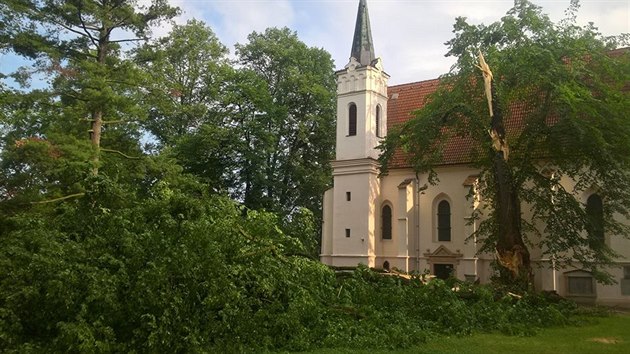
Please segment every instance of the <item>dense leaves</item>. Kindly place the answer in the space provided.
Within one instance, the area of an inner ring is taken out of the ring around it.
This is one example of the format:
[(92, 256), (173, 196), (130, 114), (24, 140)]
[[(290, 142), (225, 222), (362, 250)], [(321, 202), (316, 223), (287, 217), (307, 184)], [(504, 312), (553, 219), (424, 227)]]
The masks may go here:
[[(409, 280), (377, 274), (363, 267), (352, 273), (337, 273), (315, 260), (321, 197), (330, 180), (335, 85), (330, 56), (321, 49), (307, 47), (289, 29), (272, 29), (250, 35), (248, 43), (237, 47), (238, 68), (226, 60), (227, 50), (207, 27), (196, 20), (175, 28), (169, 36), (130, 51), (129, 43), (145, 42), (151, 25), (178, 12), (160, 0), (144, 7), (133, 1), (8, 1), (0, 4), (0, 48), (36, 60), (36, 69), (48, 73), (51, 87), (26, 92), (0, 87), (0, 352), (259, 352), (271, 350), (303, 350), (319, 347), (393, 348), (410, 346), (440, 334), (466, 334), (479, 330), (496, 330), (522, 335), (542, 326), (568, 323), (574, 307), (529, 294), (519, 299), (500, 289), (437, 280), (423, 285), (419, 277)], [(139, 146), (142, 135), (157, 147), (151, 156)], [(27, 80), (28, 69), (13, 77)]]
[(296, 34), (287, 28), (279, 29), (271, 28), (262, 33), (255, 32), (249, 35), (247, 44), (236, 46), (236, 53), (246, 75), (257, 81), (244, 92), (240, 84), (235, 88), (248, 95), (254, 95), (253, 103), (254, 113), (236, 106), (235, 114), (241, 122), (242, 134), (245, 144), (241, 157), (243, 170), (240, 174), (241, 189), (246, 191), (242, 198), (248, 207), (257, 208), (261, 207), (291, 215), (300, 205), (318, 213), (321, 209), (321, 196), (329, 185), (331, 172), (329, 162), (332, 158), (334, 142), (334, 121), (335, 83), (333, 65), (330, 55), (324, 49), (308, 47), (298, 39)]
[[(133, 123), (144, 116), (136, 95), (138, 83), (138, 72), (129, 59), (125, 57), (123, 45), (146, 40), (151, 26), (176, 15), (178, 10), (169, 6), (164, 0), (153, 0), (146, 6), (140, 6), (134, 1), (96, 1), (84, 0), (68, 1), (10, 0), (0, 11), (12, 11), (13, 15), (8, 18), (0, 34), (6, 34), (7, 47), (15, 53), (34, 60), (36, 64), (30, 72), (45, 72), (51, 77), (52, 89), (49, 93), (59, 105), (61, 118), (74, 124), (74, 129), (79, 129), (83, 125), (83, 136), (91, 141), (91, 174), (98, 174), (101, 163), (101, 153), (107, 152), (125, 156), (135, 145), (128, 139), (139, 140)], [(109, 125), (131, 122), (131, 126), (109, 127)]]
[(147, 100), (151, 107), (145, 126), (156, 138), (163, 151), (176, 157), (186, 171), (203, 179), (216, 191), (227, 193), (251, 209), (266, 209), (288, 217), (302, 208), (307, 208), (320, 218), (322, 194), (331, 183), (329, 162), (333, 154), (335, 86), (333, 65), (329, 54), (322, 49), (309, 47), (298, 39), (297, 34), (287, 29), (270, 28), (263, 33), (254, 32), (248, 38), (248, 43), (236, 45), (236, 66), (226, 60), (227, 49), (219, 43), (214, 33), (200, 22), (192, 21), (182, 26), (176, 26), (169, 36), (143, 47), (137, 54), (136, 60), (145, 70), (149, 93)]
[(534, 333), (536, 328), (568, 323), (574, 310), (570, 303), (551, 302), (536, 294), (518, 299), (501, 290), (436, 280), (424, 286), (418, 278), (409, 280), (388, 277), (360, 267), (356, 272), (337, 275), (321, 263), (292, 254), (302, 247), (297, 239), (280, 231), (272, 214), (253, 211), (244, 216), (239, 207), (227, 199), (203, 196), (203, 187), (191, 181), (171, 176), (162, 179), (143, 195), (120, 186), (102, 177), (92, 177), (85, 197), (48, 209), (43, 208), (11, 219), (11, 230), (2, 235), (0, 251), (0, 346), (5, 350), (63, 351), (80, 352), (107, 351), (221, 351), (302, 350), (315, 347), (395, 348), (415, 345), (439, 334), (467, 334), (480, 330), (499, 330), (511, 334), (525, 335)]
[[(626, 50), (613, 50), (623, 42), (624, 37), (603, 38), (592, 25), (581, 27), (575, 24), (575, 14), (579, 7), (578, 1), (573, 1), (565, 20), (555, 25), (536, 5), (524, 0), (515, 2), (514, 6), (501, 20), (489, 25), (471, 25), (463, 18), (458, 18), (454, 26), (455, 38), (448, 42), (449, 54), (458, 58), (453, 71), (441, 78), (442, 86), (413, 120), (388, 136), (382, 160), (385, 164), (397, 147), (401, 147), (411, 155), (410, 161), (417, 171), (429, 173), (431, 183), (438, 183), (434, 167), (439, 165), (443, 146), (453, 139), (471, 141), (470, 162), (481, 170), (475, 192), (483, 205), (475, 212), (481, 222), (474, 237), (482, 243), (482, 251), (492, 253), (505, 249), (532, 246), (542, 250), (542, 257), (554, 258), (557, 267), (574, 266), (589, 270), (600, 281), (609, 282), (604, 268), (616, 255), (607, 242), (596, 238), (591, 230), (602, 227), (608, 238), (628, 236), (630, 231), (621, 221), (630, 217), (630, 121), (626, 118), (630, 105), (630, 53)], [(482, 51), (494, 75), (495, 109), (503, 112), (506, 137), (510, 151), (507, 163), (497, 164), (497, 155), (488, 132), (492, 125), (477, 56)], [(602, 222), (588, 217), (585, 208), (586, 198), (595, 192), (604, 200)], [(503, 207), (517, 210), (509, 220), (502, 219), (499, 212)], [(501, 197), (508, 194), (517, 202), (508, 206)], [(504, 226), (512, 223), (516, 235), (506, 232)], [(523, 264), (526, 274), (530, 264)]]
[(273, 214), (251, 212), (244, 218), (240, 208), (227, 199), (203, 197), (202, 187), (194, 183), (163, 178), (142, 195), (102, 177), (88, 177), (93, 188), (83, 197), (50, 209), (42, 207), (11, 219), (10, 228), (1, 238), (2, 288), (0, 299), (3, 348), (44, 348), (62, 351), (125, 351), (141, 348), (151, 351), (183, 351), (212, 347), (238, 350), (242, 347), (287, 345), (288, 339), (276, 338), (272, 333), (290, 333), (290, 329), (312, 324), (310, 318), (317, 321), (318, 313), (308, 308), (323, 306), (326, 289), (334, 280), (333, 274), (319, 263), (286, 254), (286, 249), (298, 249), (300, 242), (280, 232)]
[(225, 127), (219, 106), (227, 77), (232, 69), (228, 64), (227, 59), (228, 50), (218, 39), (212, 31), (201, 22), (192, 19), (185, 25), (176, 25), (168, 36), (146, 45), (136, 52), (136, 61), (146, 70), (145, 85), (149, 92), (146, 98), (150, 107), (149, 118), (146, 123), (147, 128), (163, 146), (173, 146), (178, 138), (188, 133), (196, 131), (204, 124)]

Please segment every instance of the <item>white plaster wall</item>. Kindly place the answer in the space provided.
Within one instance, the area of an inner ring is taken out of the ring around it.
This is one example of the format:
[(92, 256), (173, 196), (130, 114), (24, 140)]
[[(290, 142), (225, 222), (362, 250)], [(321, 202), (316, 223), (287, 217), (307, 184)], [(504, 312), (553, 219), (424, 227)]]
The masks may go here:
[[(464, 256), (460, 260), (460, 264), (455, 264), (457, 277), (463, 278), (465, 274), (475, 274), (474, 264), (476, 249), (474, 243), (466, 243), (466, 238), (471, 235), (472, 229), (466, 225), (466, 218), (470, 216), (473, 201), (465, 198), (469, 192), (469, 187), (463, 185), (465, 180), (471, 175), (477, 174), (477, 170), (464, 166), (451, 166), (436, 169), (440, 182), (436, 185), (430, 186), (420, 195), (419, 202), (419, 222), (420, 243), (419, 247), (421, 256), (420, 271), (424, 269), (430, 269), (424, 254), (434, 252), (439, 246), (444, 246), (452, 252), (460, 253)], [(437, 203), (443, 198), (449, 201), (451, 208), (451, 241), (437, 241)], [(426, 183), (426, 176), (422, 177), (420, 184)]]
[[(415, 179), (415, 174), (410, 170), (407, 169), (403, 170), (394, 170), (380, 179), (381, 193), (378, 199), (377, 212), (377, 221), (376, 252), (377, 257), (376, 266), (381, 268), (385, 260), (389, 262), (391, 267), (395, 267), (401, 270), (408, 271), (416, 269), (415, 263), (416, 251), (415, 247), (417, 236), (416, 232), (415, 195), (415, 182), (411, 182), (408, 186), (401, 191), (398, 186), (404, 181), (410, 179)], [(383, 240), (380, 233), (381, 227), (381, 209), (386, 202), (392, 207), (392, 240)], [(405, 249), (402, 249), (401, 245), (405, 245)]]
[(334, 195), (334, 188), (330, 188), (325, 192), (323, 200), (322, 232), (321, 247), (321, 251), (320, 258), (321, 262), (328, 265), (332, 265), (332, 250), (333, 242), (332, 238), (333, 232), (333, 217)]
[[(336, 176), (336, 186), (344, 186), (334, 195), (333, 200), (345, 200), (345, 190), (352, 191), (353, 200), (358, 202), (358, 206), (337, 205), (333, 219), (345, 220), (335, 233), (345, 237), (345, 225), (354, 225), (352, 239), (336, 241), (334, 253), (349, 255), (337, 261), (338, 265), (356, 265), (358, 261), (381, 268), (384, 261), (388, 261), (390, 266), (409, 271), (431, 269), (428, 260), (424, 254), (433, 252), (442, 245), (451, 251), (461, 253), (462, 257), (456, 260), (456, 276), (462, 280), (467, 275), (475, 275), (484, 283), (489, 281), (492, 274), (490, 264), (493, 258), (491, 254), (476, 256), (477, 248), (473, 240), (466, 242), (466, 238), (475, 230), (475, 225), (466, 225), (466, 219), (472, 213), (473, 201), (466, 199), (470, 187), (462, 185), (468, 176), (477, 174), (477, 170), (464, 166), (438, 167), (439, 183), (417, 194), (415, 181), (401, 190), (398, 186), (407, 179), (415, 179), (415, 174), (409, 169), (394, 170), (382, 178), (367, 178), (370, 174), (346, 176), (342, 181)], [(566, 272), (580, 268), (554, 270), (551, 261), (537, 249), (530, 249), (535, 275), (535, 287), (539, 290), (555, 290), (561, 295), (566, 295)], [(630, 240), (619, 235), (606, 234), (606, 241), (622, 258), (609, 270), (619, 284), (624, 276), (623, 266), (630, 266)], [(437, 242), (437, 220), (435, 202), (445, 194), (451, 205), (451, 242)], [(596, 284), (596, 302), (601, 304), (630, 306), (630, 296), (621, 294), (621, 284), (608, 285)], [(383, 240), (380, 233), (380, 210), (386, 201), (392, 208), (392, 240)], [(522, 211), (525, 218), (531, 218), (531, 211), (524, 205)], [(572, 188), (571, 180), (562, 180), (564, 188)], [(426, 184), (426, 176), (419, 175), (419, 186)], [(584, 203), (590, 192), (582, 196)], [(365, 215), (369, 215), (370, 222), (365, 222)], [(545, 225), (537, 225), (542, 231)]]
[(628, 257), (621, 262), (618, 262), (615, 268), (608, 270), (619, 284), (607, 285), (598, 284), (596, 288), (597, 298), (597, 303), (607, 305), (621, 305), (626, 307), (630, 307), (630, 295), (623, 295), (621, 289), (621, 282), (624, 276), (623, 266), (630, 266), (630, 262), (628, 262)]
[[(382, 71), (372, 67), (362, 67), (355, 69), (351, 68), (337, 72), (338, 90), (337, 113), (336, 150), (336, 160), (359, 159), (369, 157), (374, 159), (378, 158), (380, 151), (374, 148), (381, 143), (376, 133), (376, 119), (375, 114), (377, 105), (381, 105), (381, 126), (386, 127), (387, 121), (387, 74)], [(351, 102), (357, 105), (357, 134), (353, 136), (348, 136), (348, 127), (349, 109)], [(386, 128), (383, 129), (383, 137), (386, 133)]]
[[(377, 175), (376, 162), (370, 159), (364, 159), (352, 163), (346, 162), (341, 165), (334, 165), (335, 172), (333, 197), (335, 201), (332, 214), (333, 221), (332, 234), (332, 253), (333, 257), (332, 264), (338, 266), (354, 266), (361, 262), (371, 267), (375, 267), (375, 252), (376, 200), (380, 194), (380, 190)], [(346, 229), (350, 229), (350, 237), (346, 237)], [(351, 201), (346, 200), (348, 191), (351, 196)]]

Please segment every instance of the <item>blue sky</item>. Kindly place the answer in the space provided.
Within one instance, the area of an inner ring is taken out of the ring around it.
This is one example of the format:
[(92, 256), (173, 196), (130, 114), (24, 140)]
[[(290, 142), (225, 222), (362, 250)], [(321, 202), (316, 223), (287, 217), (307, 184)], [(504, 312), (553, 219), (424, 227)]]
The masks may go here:
[[(465, 16), (473, 23), (490, 23), (499, 19), (513, 6), (513, 0), (367, 0), (376, 54), (383, 59), (385, 69), (391, 76), (390, 85), (434, 78), (448, 71), (453, 61), (444, 57), (446, 50), (445, 42), (452, 38), (452, 26), (457, 16)], [(221, 41), (232, 50), (235, 43), (244, 43), (248, 34), (254, 31), (261, 31), (270, 26), (286, 26), (296, 31), (301, 39), (309, 45), (323, 48), (331, 53), (337, 68), (341, 68), (348, 62), (356, 15), (358, 0), (178, 0), (173, 2), (185, 12), (178, 21), (182, 22), (191, 17), (203, 20), (213, 29)], [(603, 34), (610, 35), (630, 32), (630, 0), (582, 0), (578, 20), (582, 25), (593, 21)], [(555, 21), (561, 20), (570, 0), (533, 0)]]
[[(368, 0), (368, 5), (376, 54), (383, 59), (385, 70), (391, 75), (390, 84), (397, 84), (434, 78), (448, 71), (454, 60), (444, 57), (446, 50), (444, 43), (452, 37), (452, 26), (457, 16), (465, 16), (473, 23), (490, 23), (502, 17), (512, 5), (514, 0)], [(192, 18), (203, 20), (210, 26), (224, 44), (234, 51), (234, 43), (246, 43), (248, 34), (254, 31), (260, 32), (271, 26), (281, 27), (285, 26), (297, 31), (299, 38), (309, 45), (323, 48), (330, 52), (337, 68), (342, 68), (348, 61), (357, 8), (359, 0), (171, 0), (172, 4), (181, 8), (184, 12), (175, 22), (183, 23)], [(610, 35), (630, 32), (630, 0), (582, 0), (578, 20), (582, 25), (592, 21), (605, 35)], [(533, 0), (555, 21), (560, 20), (570, 0)], [(4, 55), (0, 59), (0, 70), (4, 73), (16, 65), (15, 57)], [(156, 35), (163, 35), (169, 32), (169, 25), (154, 30)]]

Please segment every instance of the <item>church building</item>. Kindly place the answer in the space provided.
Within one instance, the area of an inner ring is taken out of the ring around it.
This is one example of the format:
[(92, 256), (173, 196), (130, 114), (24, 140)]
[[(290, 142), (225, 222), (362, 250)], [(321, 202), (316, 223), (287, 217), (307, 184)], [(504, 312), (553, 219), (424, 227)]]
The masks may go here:
[[(334, 185), (324, 194), (321, 256), (320, 260), (325, 264), (338, 267), (354, 267), (361, 263), (373, 268), (390, 269), (394, 268), (406, 272), (427, 272), (439, 278), (445, 278), (451, 275), (462, 280), (489, 282), (492, 275), (493, 254), (477, 254), (478, 245), (472, 240), (466, 241), (475, 230), (477, 224), (468, 222), (478, 202), (467, 197), (479, 172), (468, 163), (468, 145), (453, 141), (444, 149), (442, 165), (436, 167), (439, 179), (438, 185), (429, 185), (426, 175), (417, 175), (404, 158), (395, 158), (390, 163), (388, 175), (379, 177), (378, 146), (387, 133), (388, 128), (409, 120), (414, 110), (421, 108), (427, 96), (436, 91), (439, 79), (388, 86), (389, 75), (385, 72), (383, 62), (375, 55), (366, 0), (360, 0), (349, 63), (337, 73), (337, 94), (336, 157), (332, 162)], [(604, 285), (596, 283), (590, 273), (577, 268), (554, 270), (553, 261), (543, 257), (541, 250), (530, 249), (531, 259), (535, 274), (535, 287), (539, 290), (555, 291), (562, 296), (593, 303), (630, 305), (630, 239), (606, 236), (606, 241), (610, 247), (623, 256), (610, 271), (618, 283), (613, 285)], [(582, 204), (598, 202), (596, 190), (582, 195)]]

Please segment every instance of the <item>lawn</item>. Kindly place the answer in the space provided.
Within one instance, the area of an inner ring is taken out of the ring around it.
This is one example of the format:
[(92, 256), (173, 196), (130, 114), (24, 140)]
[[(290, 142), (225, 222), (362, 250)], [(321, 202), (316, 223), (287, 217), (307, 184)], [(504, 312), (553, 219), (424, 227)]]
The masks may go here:
[(517, 337), (498, 334), (477, 334), (465, 337), (442, 337), (434, 339), (425, 344), (404, 350), (392, 351), (357, 350), (343, 349), (326, 349), (313, 352), (319, 354), (346, 353), (350, 354), (403, 353), (430, 353), (434, 354), (447, 353), (485, 354), (496, 353), (517, 353), (556, 354), (569, 353), (573, 354), (610, 353), (630, 353), (630, 315), (625, 314), (606, 317), (588, 318), (587, 323), (577, 326), (558, 327), (541, 330), (537, 335), (530, 337)]

